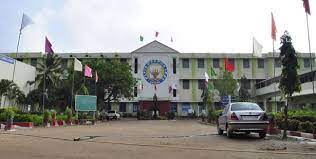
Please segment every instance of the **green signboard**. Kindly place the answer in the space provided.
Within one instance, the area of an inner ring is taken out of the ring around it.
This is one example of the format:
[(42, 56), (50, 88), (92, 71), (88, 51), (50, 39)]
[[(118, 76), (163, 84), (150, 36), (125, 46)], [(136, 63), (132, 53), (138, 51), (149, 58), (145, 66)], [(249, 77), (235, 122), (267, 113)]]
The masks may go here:
[(75, 98), (75, 110), (78, 111), (96, 111), (96, 106), (97, 98), (96, 96), (82, 95), (76, 95)]

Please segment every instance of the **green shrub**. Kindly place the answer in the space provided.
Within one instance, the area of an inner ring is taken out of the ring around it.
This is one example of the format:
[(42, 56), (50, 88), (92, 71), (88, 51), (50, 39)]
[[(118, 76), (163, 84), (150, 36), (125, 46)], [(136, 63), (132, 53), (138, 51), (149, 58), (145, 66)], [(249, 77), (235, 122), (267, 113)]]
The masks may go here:
[(223, 110), (221, 109), (222, 110), (217, 110), (215, 111), (215, 115), (218, 117), (222, 114)]
[(294, 119), (290, 119), (289, 121), (288, 119), (288, 130), (293, 131), (297, 131), (299, 128), (300, 121)]
[(67, 106), (65, 113), (67, 117), (66, 121), (67, 119), (67, 121), (71, 120), (72, 116), (72, 110), (68, 107)]
[(13, 119), (16, 114), (17, 109), (14, 107), (9, 107), (5, 108), (3, 112), (5, 119)]
[(211, 123), (215, 121), (216, 121), (217, 117), (216, 112), (211, 110), (210, 108), (208, 111), (208, 122)]
[(312, 122), (307, 121), (305, 122), (301, 122), (299, 125), (299, 130), (307, 133), (312, 133), (314, 129), (313, 124)]
[(169, 119), (167, 120), (171, 120), (175, 118), (175, 112), (170, 111), (172, 112), (167, 112), (166, 117)]
[(46, 123), (50, 122), (52, 120), (51, 113), (50, 111), (46, 110), (45, 109), (43, 116), (43, 122)]
[(67, 119), (67, 115), (57, 115), (56, 118), (59, 122), (59, 120), (63, 120), (66, 121)]
[(38, 115), (32, 114), (17, 114), (14, 119), (15, 122), (33, 122), (34, 126), (37, 126), (42, 125), (43, 119), (43, 117)]

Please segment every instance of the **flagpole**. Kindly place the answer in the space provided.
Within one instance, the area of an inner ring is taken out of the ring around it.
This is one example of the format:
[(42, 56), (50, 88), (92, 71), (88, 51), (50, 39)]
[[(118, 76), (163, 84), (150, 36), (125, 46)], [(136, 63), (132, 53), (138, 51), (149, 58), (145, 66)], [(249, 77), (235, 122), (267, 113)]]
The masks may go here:
[(43, 62), (44, 60), (43, 64), (44, 62), (44, 74), (43, 81), (44, 79), (43, 84), (43, 95), (42, 99), (43, 97), (42, 110), (44, 114), (45, 103), (45, 99), (46, 93), (45, 94), (46, 90), (45, 88), (46, 86), (46, 68), (47, 70), (46, 65), (45, 57), (43, 57)]
[(312, 55), (311, 48), (310, 39), (309, 26), (308, 17), (308, 13), (306, 12), (305, 11), (306, 15), (306, 22), (307, 26), (308, 40), (309, 49), (310, 57), (310, 65), (312, 76), (313, 93), (313, 94), (315, 93), (314, 86), (315, 88), (314, 83), (314, 76), (315, 76), (313, 72), (313, 63), (314, 61), (312, 59)]
[(75, 57), (74, 60), (73, 69), (72, 82), (72, 87), (71, 100), (71, 110), (75, 110), (73, 108), (73, 97), (74, 85), (74, 81), (75, 67), (74, 69), (75, 63)]
[(276, 75), (275, 66), (276, 68), (275, 63), (275, 55), (274, 42), (274, 38), (272, 41), (273, 46), (272, 44), (273, 48), (273, 60), (274, 64), (273, 65), (274, 67), (273, 71), (274, 75), (273, 80), (274, 78), (274, 90), (275, 94), (274, 98), (275, 106), (275, 112), (277, 112), (277, 105), (276, 96), (277, 98), (276, 84), (277, 84)]
[(17, 44), (15, 57), (16, 59), (14, 63), (14, 66), (12, 78), (12, 83), (14, 81), (15, 73), (16, 66), (18, 55), (19, 46), (21, 35), (22, 31), (21, 33), (22, 27), (22, 22), (20, 28), (19, 33), (18, 40)]

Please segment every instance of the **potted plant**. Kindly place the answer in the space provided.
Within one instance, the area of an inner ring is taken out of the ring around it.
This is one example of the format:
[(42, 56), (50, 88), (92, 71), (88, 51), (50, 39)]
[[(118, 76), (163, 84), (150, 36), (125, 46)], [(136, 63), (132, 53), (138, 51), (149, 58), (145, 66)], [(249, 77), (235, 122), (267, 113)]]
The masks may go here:
[(49, 123), (51, 120), (51, 115), (50, 111), (46, 110), (45, 109), (43, 116), (43, 125), (46, 127), (50, 127), (50, 123)]
[(53, 127), (54, 126), (58, 126), (57, 119), (56, 118), (56, 114), (57, 114), (55, 110), (51, 110), (52, 122)]
[(6, 123), (5, 130), (11, 130), (12, 128), (13, 123), (13, 119), (15, 115), (15, 113), (13, 109), (14, 108), (9, 107), (4, 110), (5, 117), (7, 121)]
[(65, 113), (67, 117), (66, 120), (67, 125), (72, 125), (72, 110), (68, 107), (67, 106)]

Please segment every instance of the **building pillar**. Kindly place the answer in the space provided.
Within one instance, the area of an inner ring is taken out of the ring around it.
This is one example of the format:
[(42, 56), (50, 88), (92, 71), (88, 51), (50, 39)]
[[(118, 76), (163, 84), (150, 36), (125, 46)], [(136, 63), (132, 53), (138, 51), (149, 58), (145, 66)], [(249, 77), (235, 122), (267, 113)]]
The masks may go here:
[(267, 111), (268, 109), (267, 103), (267, 99), (264, 99), (263, 104), (264, 110)]

